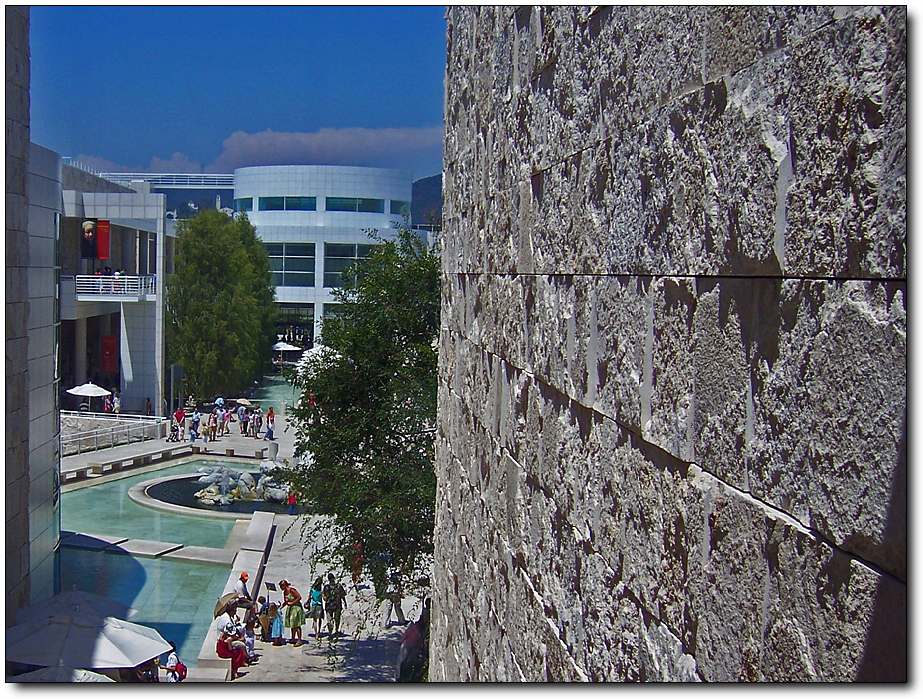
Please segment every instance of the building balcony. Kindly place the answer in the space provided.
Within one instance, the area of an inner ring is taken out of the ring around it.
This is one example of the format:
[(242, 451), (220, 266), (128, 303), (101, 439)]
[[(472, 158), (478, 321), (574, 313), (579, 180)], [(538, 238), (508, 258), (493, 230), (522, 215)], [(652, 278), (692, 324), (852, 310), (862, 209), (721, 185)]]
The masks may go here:
[(74, 280), (76, 301), (99, 301), (134, 302), (155, 301), (157, 277), (153, 275), (121, 275), (115, 276), (77, 275), (69, 278), (62, 277), (62, 292), (66, 294), (67, 282), (70, 278)]

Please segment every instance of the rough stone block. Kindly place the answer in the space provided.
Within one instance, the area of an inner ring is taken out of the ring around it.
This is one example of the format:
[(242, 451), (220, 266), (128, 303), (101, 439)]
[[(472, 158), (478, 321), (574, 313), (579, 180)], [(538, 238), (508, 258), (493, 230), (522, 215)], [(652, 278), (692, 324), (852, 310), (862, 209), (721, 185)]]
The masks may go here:
[(787, 271), (794, 275), (896, 278), (906, 276), (906, 104), (906, 6), (862, 9), (811, 34), (792, 48), (790, 115), (795, 177), (788, 195)]

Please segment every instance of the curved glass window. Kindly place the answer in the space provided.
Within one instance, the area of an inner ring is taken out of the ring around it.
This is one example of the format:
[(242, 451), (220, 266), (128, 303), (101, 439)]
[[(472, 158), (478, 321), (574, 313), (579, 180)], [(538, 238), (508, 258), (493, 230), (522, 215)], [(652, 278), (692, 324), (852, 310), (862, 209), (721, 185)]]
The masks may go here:
[(316, 211), (316, 197), (298, 197), (286, 196), (284, 199), (284, 210), (307, 211)]
[(325, 210), (333, 212), (353, 212), (384, 213), (384, 199), (379, 199), (348, 197), (326, 197)]
[(284, 197), (278, 196), (280, 197), (259, 197), (259, 211), (279, 211), (284, 210), (285, 206)]
[(234, 211), (237, 213), (247, 212), (252, 210), (253, 201), (252, 197), (247, 197), (243, 198), (233, 199), (234, 207)]
[(399, 215), (403, 217), (409, 216), (410, 212), (410, 202), (398, 200), (390, 200), (390, 214), (395, 215)]

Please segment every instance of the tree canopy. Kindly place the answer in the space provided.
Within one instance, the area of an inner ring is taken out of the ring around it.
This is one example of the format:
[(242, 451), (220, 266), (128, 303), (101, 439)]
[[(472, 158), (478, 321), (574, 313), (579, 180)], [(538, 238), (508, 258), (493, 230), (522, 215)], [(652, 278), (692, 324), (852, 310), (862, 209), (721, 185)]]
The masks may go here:
[(437, 382), (437, 341), (440, 301), (439, 255), (408, 230), (402, 229), (392, 241), (372, 235), (376, 243), (370, 256), (344, 275), (344, 286), (333, 293), (339, 304), (335, 313), (324, 316), (321, 345), (308, 353), (294, 379), (303, 396), (293, 412), (296, 426), (296, 457), (305, 457), (282, 479), (287, 480), (309, 513), (329, 516), (336, 534), (326, 552), (331, 560), (350, 565), (360, 545), (363, 562), (381, 595), (389, 569), (399, 573), (403, 590), (412, 589), (427, 574), (431, 558), (435, 503), (434, 453)]
[(276, 311), (269, 259), (254, 227), (245, 216), (233, 218), (220, 211), (208, 210), (190, 219), (178, 221), (174, 274), (168, 278), (167, 289), (168, 334), (167, 341), (169, 361), (184, 366), (184, 379), (189, 391), (204, 398), (235, 393), (248, 386), (270, 366), (275, 338)]

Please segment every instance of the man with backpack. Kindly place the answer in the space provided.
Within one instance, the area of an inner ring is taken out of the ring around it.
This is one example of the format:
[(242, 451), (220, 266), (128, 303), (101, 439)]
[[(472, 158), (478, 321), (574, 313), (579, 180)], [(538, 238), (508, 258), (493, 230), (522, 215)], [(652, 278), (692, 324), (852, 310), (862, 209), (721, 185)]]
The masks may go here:
[(328, 634), (328, 638), (333, 638), (334, 634), (339, 635), (339, 631), (342, 612), (345, 604), (346, 591), (342, 584), (336, 581), (333, 573), (328, 573), (328, 583), (324, 586), (322, 595), (325, 603), (325, 609), (327, 616)]

